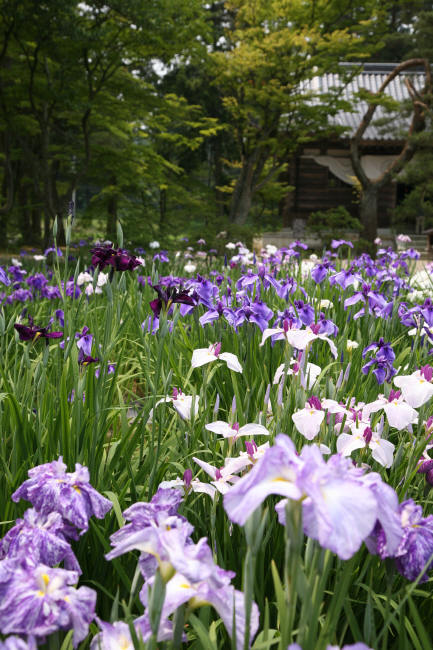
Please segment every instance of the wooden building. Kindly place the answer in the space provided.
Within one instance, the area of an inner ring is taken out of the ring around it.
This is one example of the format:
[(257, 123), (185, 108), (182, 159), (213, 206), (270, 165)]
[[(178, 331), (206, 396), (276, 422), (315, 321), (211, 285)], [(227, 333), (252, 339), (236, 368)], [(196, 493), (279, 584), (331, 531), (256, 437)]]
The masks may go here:
[[(340, 134), (332, 136), (324, 140), (308, 144), (292, 159), (283, 180), (295, 188), (281, 201), (280, 210), (283, 228), (302, 227), (312, 212), (343, 206), (354, 216), (359, 216), (357, 181), (352, 168), (349, 154), (350, 138), (357, 128), (367, 108), (367, 102), (359, 101), (353, 105), (353, 111), (341, 112), (331, 119), (332, 123), (345, 130)], [(388, 113), (380, 106), (376, 109), (374, 120), (367, 129), (362, 140), (362, 164), (368, 176), (373, 179), (379, 176), (389, 164), (401, 151), (409, 125), (409, 118), (404, 118), (398, 113)], [(389, 63), (366, 63), (363, 68), (342, 91), (344, 98), (353, 101), (353, 95), (361, 89), (376, 92), (397, 64)], [(394, 209), (408, 189), (396, 179), (382, 189), (379, 198), (379, 229), (390, 228)], [(386, 88), (386, 93), (401, 104), (409, 97), (404, 77), (409, 77), (415, 88), (422, 89), (425, 80), (423, 71), (408, 70), (394, 79)], [(311, 81), (313, 90), (326, 92), (329, 88), (338, 86), (341, 82), (338, 75), (329, 74)]]

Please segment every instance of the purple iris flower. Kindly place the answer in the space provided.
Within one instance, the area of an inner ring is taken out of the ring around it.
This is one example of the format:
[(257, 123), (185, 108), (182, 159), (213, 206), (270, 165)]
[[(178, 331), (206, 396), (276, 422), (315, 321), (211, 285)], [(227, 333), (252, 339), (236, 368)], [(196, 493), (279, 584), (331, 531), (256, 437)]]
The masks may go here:
[(329, 277), (329, 282), (331, 286), (338, 284), (341, 288), (345, 290), (348, 286), (353, 285), (358, 281), (362, 279), (359, 274), (354, 272), (354, 266), (353, 264), (347, 269), (343, 269), (335, 274)]
[(423, 317), (428, 326), (433, 326), (433, 303), (431, 299), (427, 298), (424, 303), (420, 309), (420, 313)]
[(389, 383), (396, 373), (397, 371), (393, 366), (393, 362), (395, 359), (395, 354), (390, 343), (385, 343), (384, 339), (380, 338), (378, 342), (374, 342), (365, 348), (364, 349), (362, 355), (364, 359), (369, 352), (373, 352), (377, 353), (361, 368), (363, 374), (368, 374), (371, 367), (374, 367), (373, 372), (378, 383), (381, 384), (385, 381)]
[(381, 361), (375, 358), (373, 358), (364, 365), (361, 370), (363, 374), (368, 374), (371, 367), (374, 366), (373, 372), (379, 385), (385, 382), (390, 383), (397, 371), (389, 362), (385, 361)]
[[(79, 286), (75, 284), (73, 279), (66, 282), (66, 288), (65, 292), (68, 297), (71, 297), (76, 299), (80, 296), (82, 292)], [(63, 284), (62, 282), (62, 286), (63, 288)]]
[(37, 648), (35, 637), (31, 636), (27, 637), (27, 641), (25, 641), (21, 638), (14, 635), (9, 637), (4, 641), (0, 641), (0, 650), (36, 650)]
[(21, 499), (29, 500), (36, 509), (43, 514), (48, 514), (54, 511), (60, 513), (64, 520), (71, 523), (84, 532), (88, 529), (88, 521), (92, 515), (102, 519), (112, 507), (112, 503), (96, 491), (89, 483), (89, 472), (87, 468), (76, 462), (74, 473), (66, 473), (66, 466), (60, 456), (58, 460), (38, 466), (29, 470), (28, 474), (30, 478), (23, 483), (12, 495), (12, 501), (17, 502)]
[(43, 273), (36, 273), (36, 274), (29, 276), (26, 281), (27, 284), (35, 289), (40, 290), (48, 283), (48, 280)]
[[(10, 275), (12, 275), (14, 282), (19, 283), (23, 281), (25, 276), (27, 273), (27, 271), (18, 266), (13, 265), (7, 268)], [(9, 283), (10, 285), (10, 280)]]
[[(308, 245), (305, 243), (299, 240), (294, 241), (296, 242), (291, 242), (289, 246), (290, 249), (299, 248), (303, 250), (307, 250), (308, 249)], [(284, 249), (279, 249), (282, 250)]]
[(46, 298), (51, 300), (56, 299), (61, 299), (61, 293), (58, 287), (56, 286), (55, 286), (46, 285), (41, 288), (40, 293), (41, 298)]
[(44, 255), (46, 256), (51, 252), (55, 254), (59, 257), (62, 257), (63, 255), (63, 254), (60, 248), (50, 247), (44, 251)]
[(4, 560), (0, 577), (0, 628), (4, 634), (29, 634), (38, 637), (44, 637), (60, 630), (74, 629), (74, 647), (87, 636), (90, 623), (93, 619), (96, 600), (96, 592), (88, 587), (74, 588), (78, 580), (78, 573), (40, 564), (35, 566), (31, 561), (14, 562), (13, 560)]
[[(286, 278), (279, 281), (279, 287), (276, 287), (276, 292), (279, 297), (285, 300), (288, 300), (289, 296), (295, 293), (298, 287), (298, 283), (294, 278), (290, 277), (286, 277)], [(302, 292), (302, 287), (299, 287), (301, 290)]]
[(346, 245), (353, 249), (354, 247), (353, 243), (349, 241), (341, 239), (339, 240), (333, 239), (331, 242), (331, 247), (332, 249), (336, 249), (342, 246), (342, 245)]
[(319, 331), (320, 334), (325, 334), (329, 336), (337, 336), (339, 329), (332, 320), (326, 318), (325, 314), (322, 312), (320, 312), (318, 322), (317, 324), (320, 326)]
[[(433, 459), (423, 460), (418, 467), (417, 472), (418, 473), (426, 475), (426, 480), (429, 485), (433, 485)], [(426, 423), (426, 429), (428, 430), (428, 426), (429, 422)], [(430, 421), (430, 426), (432, 424)]]
[[(107, 375), (110, 375), (115, 373), (116, 368), (116, 364), (114, 363), (108, 363), (107, 366)], [(100, 368), (96, 368), (95, 371), (95, 377), (98, 378), (99, 378), (100, 374)]]
[(272, 285), (277, 291), (280, 287), (279, 282), (271, 275), (266, 271), (265, 265), (260, 265), (257, 273), (253, 273), (251, 269), (248, 270), (246, 275), (241, 276), (236, 285), (238, 290), (244, 289), (248, 289), (257, 285), (263, 284), (264, 289), (268, 289)]
[(313, 307), (309, 304), (305, 303), (301, 300), (295, 300), (294, 303), (298, 316), (301, 321), (305, 326), (309, 326), (315, 319), (315, 312)]
[(80, 351), (85, 355), (91, 355), (92, 343), (93, 339), (93, 335), (89, 334), (89, 329), (87, 326), (83, 326), (82, 332), (75, 333), (75, 337), (77, 340), (77, 346)]
[[(389, 309), (389, 305), (383, 295), (376, 291), (373, 291), (370, 284), (364, 283), (360, 291), (356, 292), (344, 301), (344, 309), (361, 301), (367, 306), (374, 315), (378, 311)], [(366, 309), (364, 307), (354, 315), (354, 320), (366, 314)], [(392, 309), (392, 302), (391, 304), (391, 311)]]
[(22, 302), (26, 302), (27, 300), (32, 301), (33, 299), (33, 295), (31, 291), (26, 289), (19, 288), (14, 291), (8, 296), (6, 302), (11, 305), (15, 301)]
[(399, 304), (398, 309), (398, 314), (403, 325), (407, 327), (418, 327), (419, 323), (419, 316), (417, 321), (417, 316), (420, 312), (420, 306), (416, 306), (412, 308), (408, 309), (407, 304), (403, 302)]
[(157, 261), (165, 263), (168, 263), (169, 261), (168, 252), (164, 250), (159, 251), (161, 252), (156, 253), (153, 257), (153, 261)]
[(203, 328), (205, 324), (211, 323), (220, 318), (223, 317), (233, 322), (235, 318), (235, 312), (229, 307), (230, 301), (226, 296), (222, 296), (221, 300), (217, 302), (214, 308), (209, 308), (208, 311), (199, 318), (200, 324)]
[(272, 327), (283, 327), (286, 321), (289, 329), (293, 329), (291, 328), (300, 329), (302, 326), (302, 322), (300, 318), (296, 315), (295, 311), (292, 306), (291, 306), (283, 311), (277, 311), (277, 318), (273, 321)]
[(420, 252), (412, 248), (410, 248), (406, 250), (401, 252), (401, 256), (402, 258), (407, 257), (411, 259), (415, 259), (416, 260), (420, 258)]
[(70, 527), (65, 525), (61, 515), (57, 512), (52, 512), (45, 514), (38, 512), (33, 507), (24, 512), (23, 519), (17, 519), (15, 524), (0, 541), (0, 560), (7, 558), (31, 558), (35, 564), (41, 563), (52, 566), (64, 561), (65, 568), (81, 574), (81, 569), (69, 543), (65, 538), (70, 531)]
[(60, 326), (63, 327), (64, 327), (64, 311), (60, 309), (59, 309), (55, 311), (55, 316), (59, 322)]
[(329, 269), (329, 263), (327, 264), (322, 263), (315, 266), (311, 271), (311, 276), (314, 281), (318, 284), (322, 283), (325, 278), (327, 277)]
[(219, 291), (218, 286), (214, 284), (209, 280), (198, 276), (198, 281), (194, 281), (192, 285), (194, 288), (194, 293), (197, 297), (197, 301), (202, 304), (206, 306), (208, 309), (212, 309), (215, 301), (219, 298)]
[(404, 536), (395, 560), (397, 569), (403, 576), (412, 581), (416, 579), (423, 569), (426, 567), (426, 572), (422, 577), (420, 582), (425, 582), (429, 577), (425, 574), (433, 568), (433, 560), (426, 566), (433, 553), (433, 514), (423, 518), (421, 506), (416, 504), (410, 499), (400, 504), (400, 513)]
[(0, 265), (0, 282), (2, 283), (6, 286), (10, 286), (11, 282), (3, 268)]
[(20, 341), (35, 341), (39, 338), (45, 338), (48, 344), (48, 339), (57, 339), (63, 337), (63, 332), (49, 332), (49, 326), (45, 327), (36, 327), (33, 323), (32, 319), (29, 318), (30, 323), (29, 327), (18, 323), (14, 324), (14, 329), (18, 332)]
[[(298, 457), (292, 441), (286, 436), (281, 434), (276, 437), (274, 446), (268, 449), (247, 475), (241, 478), (224, 496), (224, 506), (231, 520), (242, 525), (269, 494), (275, 494), (287, 497), (276, 506), (280, 522), (284, 524), (287, 499), (302, 502), (304, 532), (322, 545), (336, 553), (342, 559), (348, 559), (358, 550), (361, 544), (372, 532), (378, 519), (386, 533), (390, 552), (395, 553), (402, 538), (401, 531), (390, 523), (391, 512), (388, 507), (382, 509), (383, 494), (381, 477), (376, 474), (364, 475), (364, 471), (353, 466), (350, 460), (334, 454), (326, 463), (317, 445), (305, 446)], [(396, 510), (398, 500), (393, 503)]]
[(381, 337), (378, 342), (374, 342), (369, 345), (365, 347), (362, 353), (362, 357), (365, 358), (368, 352), (372, 351), (376, 351), (376, 358), (381, 361), (386, 361), (392, 363), (395, 359), (395, 354), (390, 343), (386, 343), (382, 337)]
[[(268, 327), (268, 324), (273, 315), (273, 311), (263, 302), (259, 300), (252, 302), (245, 298), (242, 307), (237, 312), (238, 317), (244, 316), (244, 319), (255, 324), (263, 331)], [(238, 321), (238, 324), (243, 321)]]

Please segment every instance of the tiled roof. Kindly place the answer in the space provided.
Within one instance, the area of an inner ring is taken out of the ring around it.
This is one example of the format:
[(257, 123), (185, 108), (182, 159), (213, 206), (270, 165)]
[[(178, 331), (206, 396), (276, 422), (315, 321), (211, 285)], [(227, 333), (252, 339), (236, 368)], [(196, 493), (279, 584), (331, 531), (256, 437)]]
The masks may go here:
[[(316, 92), (328, 92), (332, 89), (342, 87), (342, 98), (351, 101), (354, 95), (363, 89), (374, 93), (378, 91), (390, 72), (396, 67), (397, 63), (380, 63), (378, 64), (364, 64), (361, 72), (355, 75), (345, 87), (342, 80), (344, 75), (334, 74), (328, 74), (314, 78), (309, 83), (309, 89)], [(401, 139), (409, 129), (411, 117), (403, 117), (394, 112), (386, 111), (384, 107), (378, 106), (374, 114), (372, 121), (364, 133), (363, 140), (385, 140), (389, 141)], [(402, 72), (389, 83), (384, 92), (399, 103), (410, 98), (404, 79), (408, 77), (417, 91), (422, 91), (425, 83), (425, 75), (423, 70), (414, 68)], [(358, 100), (352, 111), (342, 111), (330, 118), (334, 124), (346, 128), (346, 137), (354, 134), (360, 122), (368, 107), (367, 101)], [(347, 73), (354, 64), (342, 64)]]

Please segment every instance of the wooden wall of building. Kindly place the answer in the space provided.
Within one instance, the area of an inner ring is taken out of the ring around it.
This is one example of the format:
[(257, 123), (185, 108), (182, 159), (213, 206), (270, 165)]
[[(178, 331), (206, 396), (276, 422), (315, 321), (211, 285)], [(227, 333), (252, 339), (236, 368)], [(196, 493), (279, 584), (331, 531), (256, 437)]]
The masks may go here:
[[(283, 226), (289, 227), (294, 219), (307, 219), (311, 213), (320, 210), (326, 210), (342, 205), (355, 217), (359, 217), (358, 197), (354, 186), (345, 183), (333, 175), (328, 168), (315, 162), (313, 158), (301, 156), (289, 167), (285, 181), (296, 188), (292, 191), (280, 205)], [(396, 183), (390, 183), (381, 190), (379, 198), (379, 227), (389, 227), (391, 219), (391, 213), (395, 206), (396, 198)]]

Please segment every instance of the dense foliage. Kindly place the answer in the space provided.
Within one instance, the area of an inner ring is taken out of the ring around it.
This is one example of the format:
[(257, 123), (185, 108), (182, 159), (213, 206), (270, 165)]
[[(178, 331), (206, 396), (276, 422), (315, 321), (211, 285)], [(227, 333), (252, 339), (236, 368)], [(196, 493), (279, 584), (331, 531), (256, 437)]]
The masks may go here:
[(0, 631), (10, 637), (1, 648), (31, 648), (34, 635), (39, 646), (68, 649), (73, 646), (111, 648), (267, 648), (317, 650), (361, 641), (376, 650), (428, 648), (432, 617), (430, 590), (433, 543), (432, 461), (431, 457), (433, 373), (430, 363), (433, 339), (432, 268), (414, 272), (416, 251), (379, 250), (376, 260), (365, 254), (343, 261), (339, 251), (351, 251), (349, 243), (334, 240), (322, 259), (307, 257), (301, 241), (282, 251), (269, 247), (258, 257), (241, 244), (224, 241), (226, 258), (210, 253), (203, 239), (171, 260), (156, 242), (132, 255), (124, 249), (120, 229), (118, 247), (97, 244), (90, 253), (84, 242), (34, 258), (24, 255), (0, 271), (2, 286), (0, 392), (1, 531), (0, 552)]
[[(416, 29), (411, 56), (429, 56), (429, 3), (368, 0), (359, 6), (348, 0), (256, 1), (232, 0), (211, 2), (170, 0), (118, 2), (45, 2), (5, 0), (0, 1), (0, 240), (3, 245), (47, 244), (55, 216), (65, 217), (73, 200), (82, 233), (104, 231), (113, 240), (116, 218), (121, 218), (128, 240), (144, 241), (176, 235), (230, 229), (234, 236), (243, 223), (256, 230), (280, 225), (280, 200), (293, 188), (284, 172), (290, 159), (302, 144), (328, 133), (328, 118), (342, 107), (338, 91), (320, 95), (304, 88), (317, 73), (336, 72), (340, 61), (388, 60), (398, 61), (408, 52), (407, 39)], [(394, 54), (391, 36), (400, 38), (399, 56)]]

